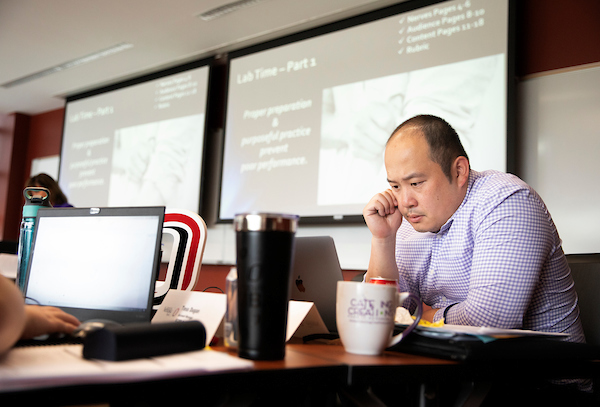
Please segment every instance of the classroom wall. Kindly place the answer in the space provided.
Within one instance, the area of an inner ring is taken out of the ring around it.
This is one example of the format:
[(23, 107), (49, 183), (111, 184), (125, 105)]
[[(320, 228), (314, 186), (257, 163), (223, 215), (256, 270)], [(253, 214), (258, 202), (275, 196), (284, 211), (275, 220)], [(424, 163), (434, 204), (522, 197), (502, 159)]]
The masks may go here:
[[(553, 116), (543, 98), (545, 94), (538, 90), (551, 89), (554, 81), (562, 81), (562, 75), (569, 73), (571, 69), (583, 68), (586, 72), (600, 64), (600, 49), (597, 45), (597, 40), (600, 36), (600, 3), (596, 0), (561, 1), (553, 2), (550, 8), (545, 0), (518, 0), (516, 4), (516, 65), (519, 123), (517, 127), (517, 173), (536, 188), (540, 173), (547, 170), (547, 166), (538, 166), (540, 144), (553, 143), (557, 140), (539, 134), (539, 120), (560, 117), (561, 125), (570, 127), (574, 134), (579, 134), (578, 145), (585, 149), (590, 146), (589, 140), (597, 138), (597, 133), (586, 130), (578, 131), (582, 123), (572, 122), (569, 117)], [(21, 202), (19, 198), (22, 186), (29, 174), (32, 159), (46, 156), (59, 154), (64, 108), (38, 115), (30, 116), (18, 114), (0, 115), (0, 153), (3, 158), (10, 147), (12, 152), (10, 161), (1, 160), (0, 168), (0, 240), (17, 240)], [(302, 226), (298, 232), (298, 236), (327, 234), (334, 237), (343, 268), (354, 270), (366, 269), (370, 247), (370, 235), (365, 225), (343, 225), (332, 227)], [(204, 260), (205, 264), (224, 265), (235, 263), (235, 249), (231, 225), (221, 225), (209, 224), (209, 234)], [(586, 129), (600, 128), (600, 119), (595, 115), (590, 123), (585, 123)], [(540, 185), (542, 195), (555, 195), (554, 186), (548, 186)], [(597, 96), (600, 91), (577, 80), (577, 85), (585, 88)], [(600, 244), (592, 240), (590, 249), (600, 253)], [(214, 188), (217, 174), (213, 168), (209, 173), (213, 178), (209, 183)], [(549, 209), (560, 212), (559, 205), (553, 199)], [(221, 134), (217, 129), (209, 137), (219, 138)], [(562, 163), (558, 159), (554, 168), (561, 169)], [(569, 166), (568, 170), (577, 172), (576, 168)], [(560, 109), (560, 105), (554, 105), (551, 109)], [(588, 184), (594, 185), (592, 180), (587, 180)]]
[(528, 79), (519, 85), (519, 133), (523, 135), (520, 161), (525, 164), (521, 175), (543, 198), (562, 238), (564, 253), (600, 253), (600, 236), (597, 231), (600, 221), (600, 136), (600, 65), (584, 69), (570, 70)]

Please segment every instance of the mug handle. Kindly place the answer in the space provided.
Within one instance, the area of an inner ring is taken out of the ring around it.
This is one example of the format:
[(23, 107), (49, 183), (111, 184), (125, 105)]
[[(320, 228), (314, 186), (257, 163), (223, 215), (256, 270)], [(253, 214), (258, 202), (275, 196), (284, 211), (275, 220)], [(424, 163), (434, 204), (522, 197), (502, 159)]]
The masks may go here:
[(422, 316), (423, 309), (421, 300), (414, 294), (406, 292), (398, 293), (398, 301), (400, 307), (408, 298), (414, 300), (417, 304), (417, 311), (414, 322), (409, 326), (402, 332), (397, 335), (393, 336), (390, 342), (387, 347), (393, 346), (397, 344), (405, 337), (411, 333), (418, 324)]

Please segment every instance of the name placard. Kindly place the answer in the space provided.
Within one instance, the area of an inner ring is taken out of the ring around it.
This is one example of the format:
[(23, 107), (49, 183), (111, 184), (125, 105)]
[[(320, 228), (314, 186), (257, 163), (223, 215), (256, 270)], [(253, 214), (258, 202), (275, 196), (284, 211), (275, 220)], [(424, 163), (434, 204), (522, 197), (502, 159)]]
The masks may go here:
[(316, 306), (313, 302), (290, 300), (288, 310), (287, 330), (286, 341), (288, 341), (293, 337), (301, 338), (308, 335), (328, 333), (328, 330), (319, 313)]

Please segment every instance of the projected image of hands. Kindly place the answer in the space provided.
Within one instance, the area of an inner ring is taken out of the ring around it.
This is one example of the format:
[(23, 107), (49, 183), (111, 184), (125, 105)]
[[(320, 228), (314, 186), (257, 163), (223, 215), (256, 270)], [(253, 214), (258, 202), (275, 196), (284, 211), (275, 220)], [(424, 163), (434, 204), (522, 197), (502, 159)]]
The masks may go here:
[[(502, 79), (503, 56), (497, 55), (358, 82), (324, 89), (323, 93), (318, 204), (323, 205), (367, 202), (373, 194), (387, 187), (383, 158), (386, 142), (395, 128), (405, 120), (419, 114), (431, 114), (439, 116), (448, 121), (457, 131), (474, 167), (481, 169), (502, 168), (505, 163), (498, 162), (498, 149), (503, 149), (505, 145), (496, 145), (490, 140), (503, 140), (496, 135), (506, 132), (503, 123), (488, 118), (493, 117), (496, 107), (487, 101), (503, 102), (501, 95), (505, 88)], [(348, 193), (339, 194), (340, 187)], [(374, 180), (381, 180), (375, 186)]]
[(202, 150), (202, 138), (204, 122), (204, 114), (185, 117), (118, 129), (115, 133), (112, 168), (108, 201), (109, 206), (159, 205), (188, 208), (197, 208), (199, 201), (198, 186), (200, 182), (200, 170)]

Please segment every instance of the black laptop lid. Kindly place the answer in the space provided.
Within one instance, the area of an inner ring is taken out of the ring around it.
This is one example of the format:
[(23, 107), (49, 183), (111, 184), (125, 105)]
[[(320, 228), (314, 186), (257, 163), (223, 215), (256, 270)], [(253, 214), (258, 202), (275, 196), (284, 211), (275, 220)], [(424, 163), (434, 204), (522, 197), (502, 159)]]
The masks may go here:
[(31, 304), (48, 305), (58, 307), (75, 316), (81, 321), (100, 319), (123, 323), (150, 321), (156, 276), (160, 259), (160, 249), (165, 207), (127, 207), (123, 208), (46, 208), (38, 211), (33, 244), (25, 289), (26, 303)]

